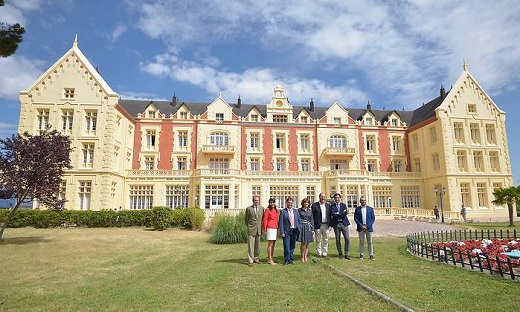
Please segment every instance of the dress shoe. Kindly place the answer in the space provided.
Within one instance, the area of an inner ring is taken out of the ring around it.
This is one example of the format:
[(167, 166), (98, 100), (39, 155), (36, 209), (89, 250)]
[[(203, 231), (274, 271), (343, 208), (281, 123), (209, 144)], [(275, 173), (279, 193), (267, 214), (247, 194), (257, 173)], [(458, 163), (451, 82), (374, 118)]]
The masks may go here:
[(345, 257), (346, 260), (350, 260), (350, 257), (349, 256), (345, 256)]
[(255, 263), (259, 264), (260, 263), (259, 259), (255, 259), (254, 262)]
[(364, 256), (362, 255), (360, 255), (359, 258), (360, 260), (364, 260)]
[(370, 255), (369, 259), (370, 257), (370, 260), (375, 260), (374, 256), (372, 255)]
[(338, 254), (338, 258), (341, 259), (344, 257), (340, 254), (339, 256)]
[(290, 264), (290, 263), (291, 262), (285, 261), (283, 265), (286, 266)]

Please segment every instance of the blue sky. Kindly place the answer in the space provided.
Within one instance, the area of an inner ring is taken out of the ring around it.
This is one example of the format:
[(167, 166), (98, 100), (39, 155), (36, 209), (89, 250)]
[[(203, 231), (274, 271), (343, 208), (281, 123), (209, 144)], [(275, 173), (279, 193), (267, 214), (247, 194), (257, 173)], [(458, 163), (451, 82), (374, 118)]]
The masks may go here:
[(515, 184), (520, 184), (520, 148), (515, 136), (520, 130), (520, 110), (517, 106), (520, 98), (520, 7), (515, 0), (478, 1), (428, 0), (404, 1), (343, 0), (331, 1), (306, 0), (288, 1), (219, 1), (215, 0), (155, 1), (124, 0), (120, 1), (38, 0), (6, 0), (6, 5), (0, 8), (0, 21), (21, 23), (26, 29), (24, 41), (14, 56), (0, 60), (0, 138), (16, 132), (19, 113), (18, 92), (28, 87), (50, 66), (70, 48), (77, 33), (80, 48), (112, 88), (124, 98), (145, 99), (170, 99), (175, 92), (180, 101), (211, 101), (220, 94), (229, 102), (235, 102), (240, 94), (243, 103), (268, 103), (275, 85), (282, 84), (292, 104), (307, 105), (311, 98), (319, 106), (330, 106), (335, 99), (347, 108), (364, 107), (369, 99), (375, 109), (413, 109), (438, 96), (441, 83), (448, 90), (460, 74), (465, 59), (469, 70), (498, 106), (506, 112), (508, 137)]

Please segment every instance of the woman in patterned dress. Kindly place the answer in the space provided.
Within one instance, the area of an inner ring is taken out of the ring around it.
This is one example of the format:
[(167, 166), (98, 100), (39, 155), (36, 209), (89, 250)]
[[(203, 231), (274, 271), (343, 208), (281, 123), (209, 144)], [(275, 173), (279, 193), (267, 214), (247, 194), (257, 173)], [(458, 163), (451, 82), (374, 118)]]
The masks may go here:
[(302, 243), (300, 248), (302, 257), (301, 262), (306, 264), (308, 260), (308, 248), (310, 243), (313, 242), (314, 228), (314, 222), (313, 215), (312, 211), (310, 207), (311, 204), (309, 198), (304, 198), (301, 202), (301, 208), (299, 208), (300, 219), (302, 226), (302, 228), (299, 234), (298, 241)]

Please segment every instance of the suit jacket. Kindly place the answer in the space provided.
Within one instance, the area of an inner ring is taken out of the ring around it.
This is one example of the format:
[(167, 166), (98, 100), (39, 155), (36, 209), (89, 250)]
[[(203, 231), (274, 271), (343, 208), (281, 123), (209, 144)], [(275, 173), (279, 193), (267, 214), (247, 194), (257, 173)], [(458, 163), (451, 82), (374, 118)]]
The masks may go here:
[(348, 219), (348, 210), (347, 206), (343, 203), (339, 203), (339, 208), (338, 210), (337, 204), (333, 203), (334, 204), (331, 204), (330, 222), (330, 226), (335, 227), (336, 227), (339, 222), (342, 221), (344, 225), (350, 225), (350, 223)]
[(361, 206), (360, 206), (358, 207), (357, 207), (354, 213), (354, 219), (356, 223), (358, 232), (362, 231), (362, 230), (361, 226), (366, 225), (367, 227), (368, 232), (373, 232), (373, 225), (375, 221), (375, 215), (374, 210), (371, 206), (366, 206), (366, 224), (364, 224), (363, 225), (362, 219), (362, 215)]
[(264, 208), (260, 206), (258, 206), (258, 212), (254, 212), (256, 211), (252, 205), (248, 207), (247, 206), (245, 213), (245, 223), (247, 227), (248, 231), (248, 235), (251, 236), (261, 235), (262, 231), (262, 219)]
[[(316, 202), (312, 204), (311, 208), (313, 216), (314, 222), (314, 229), (319, 230), (322, 224), (322, 214), (320, 204), (319, 202)], [(327, 223), (330, 222), (330, 213), (331, 207), (329, 203), (325, 203), (327, 220)]]
[[(289, 213), (287, 208), (286, 208), (281, 211), (281, 213), (279, 219), (279, 226), (280, 234), (284, 234), (287, 235), (289, 234), (290, 224)], [(297, 208), (292, 208), (294, 215), (294, 224), (298, 231), (301, 231), (301, 227), (300, 216)]]

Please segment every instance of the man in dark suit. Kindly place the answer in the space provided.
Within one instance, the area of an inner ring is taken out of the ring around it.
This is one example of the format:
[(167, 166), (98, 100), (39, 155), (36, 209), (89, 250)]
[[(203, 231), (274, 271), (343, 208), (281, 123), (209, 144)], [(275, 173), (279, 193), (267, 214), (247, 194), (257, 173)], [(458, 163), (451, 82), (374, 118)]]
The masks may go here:
[(360, 200), (360, 206), (356, 208), (354, 215), (354, 219), (356, 223), (357, 227), (357, 231), (359, 236), (359, 249), (360, 259), (363, 260), (364, 258), (364, 243), (366, 238), (368, 245), (370, 260), (375, 260), (374, 255), (372, 243), (373, 225), (375, 221), (375, 216), (374, 209), (371, 207), (366, 205), (366, 197), (361, 195)]
[(350, 260), (349, 250), (350, 244), (349, 230), (348, 227), (350, 223), (347, 216), (348, 210), (345, 204), (341, 202), (341, 195), (337, 193), (333, 195), (334, 202), (331, 206), (330, 222), (330, 226), (334, 229), (336, 240), (336, 245), (338, 253), (338, 258), (343, 258), (343, 253), (341, 243), (341, 234), (343, 234), (344, 240), (344, 255), (345, 259)]
[(247, 227), (248, 235), (248, 262), (249, 266), (253, 266), (253, 263), (259, 263), (259, 250), (260, 236), (262, 232), (262, 224), (263, 208), (259, 204), (260, 199), (259, 196), (253, 196), (253, 204), (246, 208), (245, 215), (245, 223)]
[(294, 260), (293, 254), (296, 244), (296, 240), (299, 234), (301, 227), (300, 216), (298, 210), (294, 208), (294, 200), (290, 197), (286, 199), (286, 208), (282, 210), (279, 220), (279, 228), (281, 235), (283, 239), (284, 255), (284, 265), (292, 264)]
[(331, 207), (326, 201), (326, 195), (323, 193), (319, 193), (319, 201), (313, 204), (311, 207), (313, 215), (316, 240), (317, 256), (320, 257), (326, 257), (328, 253), (329, 224), (330, 213)]

